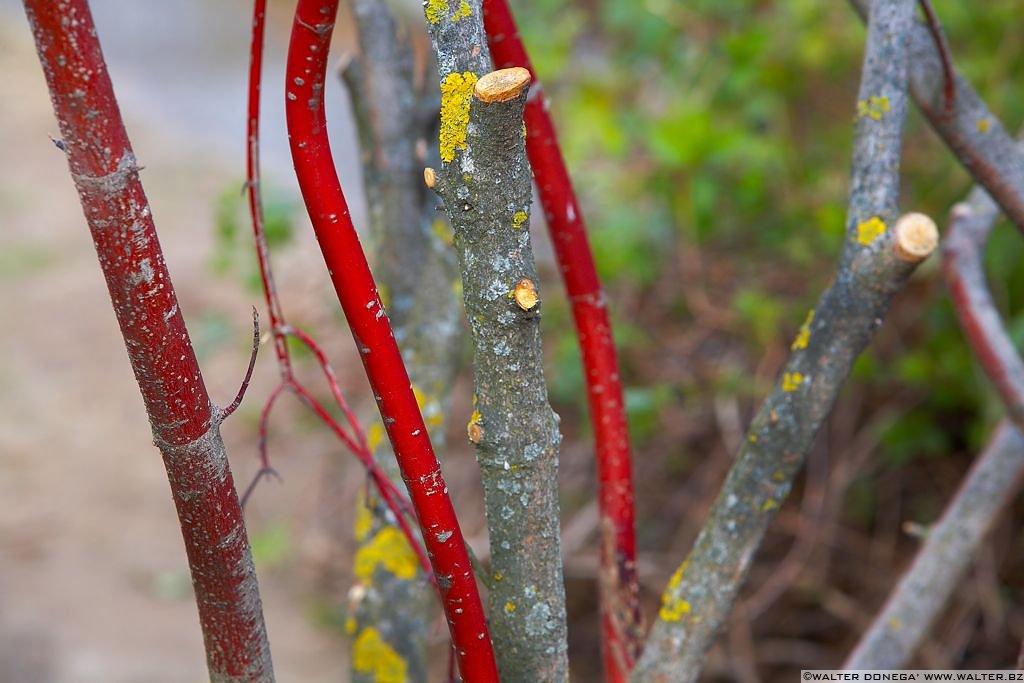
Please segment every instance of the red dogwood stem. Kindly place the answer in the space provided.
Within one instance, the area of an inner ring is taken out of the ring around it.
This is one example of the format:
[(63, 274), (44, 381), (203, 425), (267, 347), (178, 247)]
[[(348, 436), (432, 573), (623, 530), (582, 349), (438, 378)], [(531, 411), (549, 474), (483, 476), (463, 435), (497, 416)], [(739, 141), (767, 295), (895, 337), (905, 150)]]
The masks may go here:
[(601, 545), (600, 587), (604, 662), (608, 681), (624, 681), (640, 651), (642, 639), (641, 613), (639, 609), (631, 451), (616, 352), (605, 300), (588, 241), (584, 221), (556, 137), (553, 124), (545, 105), (543, 93), (506, 0), (483, 0), (485, 27), (495, 68), (526, 67), (534, 78), (524, 115), (527, 131), (526, 145), (557, 260), (571, 304), (585, 372), (590, 410), (594, 427), (598, 468)]
[(287, 129), (298, 182), (333, 283), (346, 316), (416, 513), (437, 581), (462, 676), (473, 683), (499, 680), (485, 616), (462, 534), (397, 345), (351, 219), (333, 161), (327, 134), (323, 97), (329, 45), (338, 5), (337, 0), (298, 0), (288, 53), (285, 84)]
[(219, 681), (274, 681), (255, 573), (237, 496), (218, 427), (223, 415), (210, 401), (177, 301), (118, 107), (86, 0), (24, 0), (64, 141), (59, 146), (65, 150), (133, 369), (147, 409), (156, 445), (161, 450), (179, 517), (190, 566), (211, 679)]

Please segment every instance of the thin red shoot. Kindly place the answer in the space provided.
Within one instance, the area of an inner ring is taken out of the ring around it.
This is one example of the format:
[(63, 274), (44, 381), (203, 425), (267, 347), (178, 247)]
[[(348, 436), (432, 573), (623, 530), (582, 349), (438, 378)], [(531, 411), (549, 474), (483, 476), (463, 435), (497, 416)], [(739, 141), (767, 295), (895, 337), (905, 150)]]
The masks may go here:
[(329, 46), (338, 4), (337, 0), (298, 0), (287, 59), (285, 107), (289, 139), (299, 185), (342, 308), (346, 316), (417, 516), (437, 582), (462, 677), (474, 683), (484, 683), (499, 680), (485, 616), (465, 543), (403, 361), (349, 213), (329, 145), (323, 101)]
[[(280, 477), (270, 464), (267, 448), (267, 431), (272, 408), (283, 390), (294, 394), (321, 419), (356, 456), (368, 471), (384, 502), (399, 522), (400, 527), (426, 570), (429, 566), (422, 543), (406, 524), (403, 516), (411, 509), (407, 500), (381, 472), (370, 455), (364, 431), (342, 395), (336, 375), (321, 348), (307, 333), (287, 323), (276, 289), (264, 226), (259, 159), (259, 136), (260, 99), (265, 31), (266, 0), (254, 0), (247, 109), (247, 174), (246, 187), (262, 284), (270, 320), (270, 328), (281, 377), (277, 386), (271, 393), (261, 413), (259, 429), (259, 454), (261, 467), (242, 496), (242, 506), (247, 503), (258, 483), (269, 475)], [(351, 436), (296, 378), (287, 343), (288, 335), (298, 338), (316, 357), (336, 403), (355, 434)]]
[(599, 485), (602, 639), (606, 678), (613, 682), (625, 681), (641, 649), (643, 632), (636, 567), (635, 518), (631, 450), (616, 351), (604, 295), (592, 255), (582, 214), (544, 100), (544, 95), (506, 0), (483, 0), (485, 28), (496, 69), (517, 66), (528, 68), (534, 77), (524, 115), (527, 131), (527, 148), (558, 264), (571, 304), (585, 372), (590, 410), (594, 427)]

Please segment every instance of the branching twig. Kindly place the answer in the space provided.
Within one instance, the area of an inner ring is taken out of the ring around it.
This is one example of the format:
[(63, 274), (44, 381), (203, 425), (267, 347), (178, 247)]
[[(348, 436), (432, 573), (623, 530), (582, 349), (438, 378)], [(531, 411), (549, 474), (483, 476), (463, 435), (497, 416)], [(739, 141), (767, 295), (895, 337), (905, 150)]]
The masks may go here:
[(336, 172), (327, 135), (323, 100), (329, 44), (337, 11), (337, 0), (298, 0), (287, 59), (285, 105), (290, 145), (299, 185), (333, 283), (354, 338), (418, 518), (425, 545), (436, 576), (447, 621), (463, 675), (467, 680), (489, 682), (498, 678), (487, 625), (461, 531), (407, 373), (379, 295), (358, 240)]
[(119, 112), (87, 1), (73, 0), (57, 3), (44, 0), (25, 0), (25, 6), (63, 137), (63, 146), (91, 233), (126, 347), (150, 420), (154, 441), (161, 451), (182, 530), (205, 644), (210, 679), (226, 683), (272, 683), (274, 678), (255, 571), (237, 494), (219, 429), (222, 414), (210, 401), (157, 237), (151, 211), (139, 178), (139, 170)]
[(454, 230), (463, 283), (463, 298), (472, 336), (476, 406), (467, 429), (480, 465), (490, 541), (493, 587), (488, 596), (490, 622), (495, 636), (501, 678), (510, 681), (563, 682), (568, 676), (565, 596), (559, 545), (558, 454), (560, 438), (556, 418), (548, 402), (541, 350), (538, 281), (529, 234), (531, 176), (525, 150), (523, 116), (531, 74), (523, 67), (492, 71), (479, 0), (428, 3), (425, 10), (441, 81), (440, 171), (427, 170), (426, 181), (442, 197)]
[[(365, 435), (356, 417), (343, 397), (335, 372), (318, 344), (302, 330), (287, 323), (277, 292), (264, 225), (259, 158), (259, 124), (261, 105), (260, 98), (265, 26), (266, 0), (254, 0), (247, 109), (247, 178), (245, 186), (253, 225), (254, 237), (261, 280), (270, 320), (270, 328), (281, 379), (269, 396), (260, 415), (258, 449), (261, 466), (242, 496), (242, 506), (246, 504), (260, 481), (269, 473), (277, 474), (270, 462), (267, 447), (267, 434), (272, 407), (283, 391), (290, 391), (321, 420), (363, 464), (375, 485), (381, 490), (381, 497), (402, 529), (408, 542), (425, 571), (429, 569), (429, 563), (419, 537), (413, 533), (403, 517), (411, 508), (406, 498), (381, 471), (371, 456)], [(337, 406), (345, 417), (352, 433), (345, 430), (296, 377), (287, 342), (289, 336), (296, 338), (314, 354)]]
[[(988, 108), (968, 81), (953, 69), (954, 104), (951, 110), (946, 109), (948, 71), (951, 63), (927, 27), (915, 22), (909, 37), (910, 68), (909, 78), (912, 95), (932, 126), (978, 183), (985, 189), (1019, 230), (1024, 231), (1024, 151), (1018, 146), (999, 120)], [(867, 15), (873, 0), (849, 0), (863, 19)]]
[(643, 634), (636, 563), (635, 517), (631, 450), (621, 382), (612, 329), (605, 298), (590, 248), (584, 221), (559, 145), (542, 89), (521, 39), (507, 0), (483, 0), (486, 33), (495, 64), (499, 68), (519, 66), (530, 70), (532, 81), (524, 115), (527, 131), (526, 146), (557, 260), (570, 301), (583, 363), (596, 450), (599, 491), (600, 567), (599, 580), (602, 627), (602, 647), (606, 680), (611, 683), (625, 680), (640, 652)]
[(906, 666), (967, 569), (981, 542), (1002, 509), (1017, 492), (1024, 473), (1024, 435), (1010, 423), (1004, 422), (999, 426), (938, 522), (928, 530), (925, 543), (874, 621), (844, 664), (845, 669), (900, 669)]
[(754, 418), (745, 441), (688, 559), (677, 570), (664, 593), (658, 622), (654, 625), (633, 678), (637, 682), (692, 681), (699, 675), (706, 651), (724, 622), (770, 522), (789, 491), (791, 484), (853, 363), (885, 316), (890, 300), (916, 266), (934, 247), (938, 237), (933, 223), (923, 217), (906, 217), (893, 225), (898, 209), (899, 169), (903, 124), (906, 112), (907, 37), (912, 21), (914, 0), (877, 0), (870, 21), (860, 89), (846, 236), (835, 281), (823, 295), (796, 338), (777, 385)]
[(221, 420), (225, 419), (235, 412), (240, 405), (244, 397), (247, 390), (253, 374), (260, 344), (260, 337), (259, 318), (257, 310), (253, 306), (253, 337), (252, 348), (248, 365), (243, 380), (234, 400), (221, 411)]

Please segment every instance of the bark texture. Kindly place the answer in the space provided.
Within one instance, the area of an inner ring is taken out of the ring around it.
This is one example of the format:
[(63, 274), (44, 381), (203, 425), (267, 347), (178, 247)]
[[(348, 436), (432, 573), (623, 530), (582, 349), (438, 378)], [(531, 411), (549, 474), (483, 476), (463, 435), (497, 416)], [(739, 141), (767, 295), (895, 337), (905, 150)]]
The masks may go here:
[(641, 650), (644, 631), (636, 563), (635, 514), (631, 448), (618, 362), (607, 304), (590, 247), (582, 212), (560, 149), (541, 84), (531, 64), (506, 0), (484, 0), (485, 26), (492, 55), (498, 68), (523, 67), (529, 70), (533, 79), (524, 115), (527, 131), (526, 146), (559, 268), (571, 305), (584, 371), (597, 461), (600, 545), (599, 588), (602, 630), (602, 649), (606, 682), (619, 683), (627, 679)]
[(150, 420), (155, 443), (162, 453), (187, 552), (212, 682), (271, 682), (274, 678), (255, 573), (241, 511), (219, 430), (221, 415), (208, 396), (164, 260), (132, 150), (119, 112), (87, 3), (83, 0), (60, 2), (26, 0), (25, 4), (61, 130), (71, 172), (78, 191), (129, 356)]
[(898, 210), (899, 170), (903, 122), (906, 114), (907, 41), (914, 5), (913, 0), (883, 0), (873, 4), (859, 94), (846, 238), (835, 280), (806, 318), (776, 385), (756, 415), (736, 459), (688, 558), (679, 566), (665, 590), (659, 614), (632, 679), (638, 682), (677, 683), (697, 680), (706, 653), (726, 619), (766, 531), (789, 490), (852, 365), (883, 320), (890, 301), (917, 264), (900, 257), (895, 250), (902, 237), (893, 225)]
[(488, 602), (491, 628), (501, 646), (497, 653), (500, 677), (508, 681), (565, 681), (568, 674), (564, 587), (560, 554), (557, 468), (560, 438), (556, 416), (549, 405), (543, 373), (538, 282), (529, 233), (531, 175), (525, 148), (523, 116), (530, 76), (524, 68), (492, 73), (479, 0), (461, 3), (429, 0), (425, 12), (438, 63), (441, 84), (440, 171), (431, 178), (453, 224), (463, 286), (463, 298), (473, 340), (476, 404), (467, 429), (481, 467), (491, 552), (491, 586)]

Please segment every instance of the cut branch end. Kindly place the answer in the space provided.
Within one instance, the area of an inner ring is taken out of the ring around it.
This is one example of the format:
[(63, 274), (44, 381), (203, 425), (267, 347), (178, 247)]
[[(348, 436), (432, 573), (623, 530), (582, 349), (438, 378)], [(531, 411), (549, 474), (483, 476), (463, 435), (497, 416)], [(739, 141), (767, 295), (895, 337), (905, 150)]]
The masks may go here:
[(910, 213), (900, 217), (895, 226), (895, 250), (900, 259), (910, 262), (920, 262), (934, 251), (938, 243), (938, 232), (935, 222), (927, 215), (920, 213)]
[(425, 184), (428, 188), (432, 189), (436, 186), (437, 182), (437, 176), (436, 172), (433, 168), (429, 167), (425, 167), (423, 171), (423, 176)]
[(507, 101), (519, 96), (523, 89), (530, 83), (531, 77), (529, 70), (522, 67), (512, 67), (491, 72), (479, 79), (474, 86), (474, 94), (478, 100), (486, 103)]

